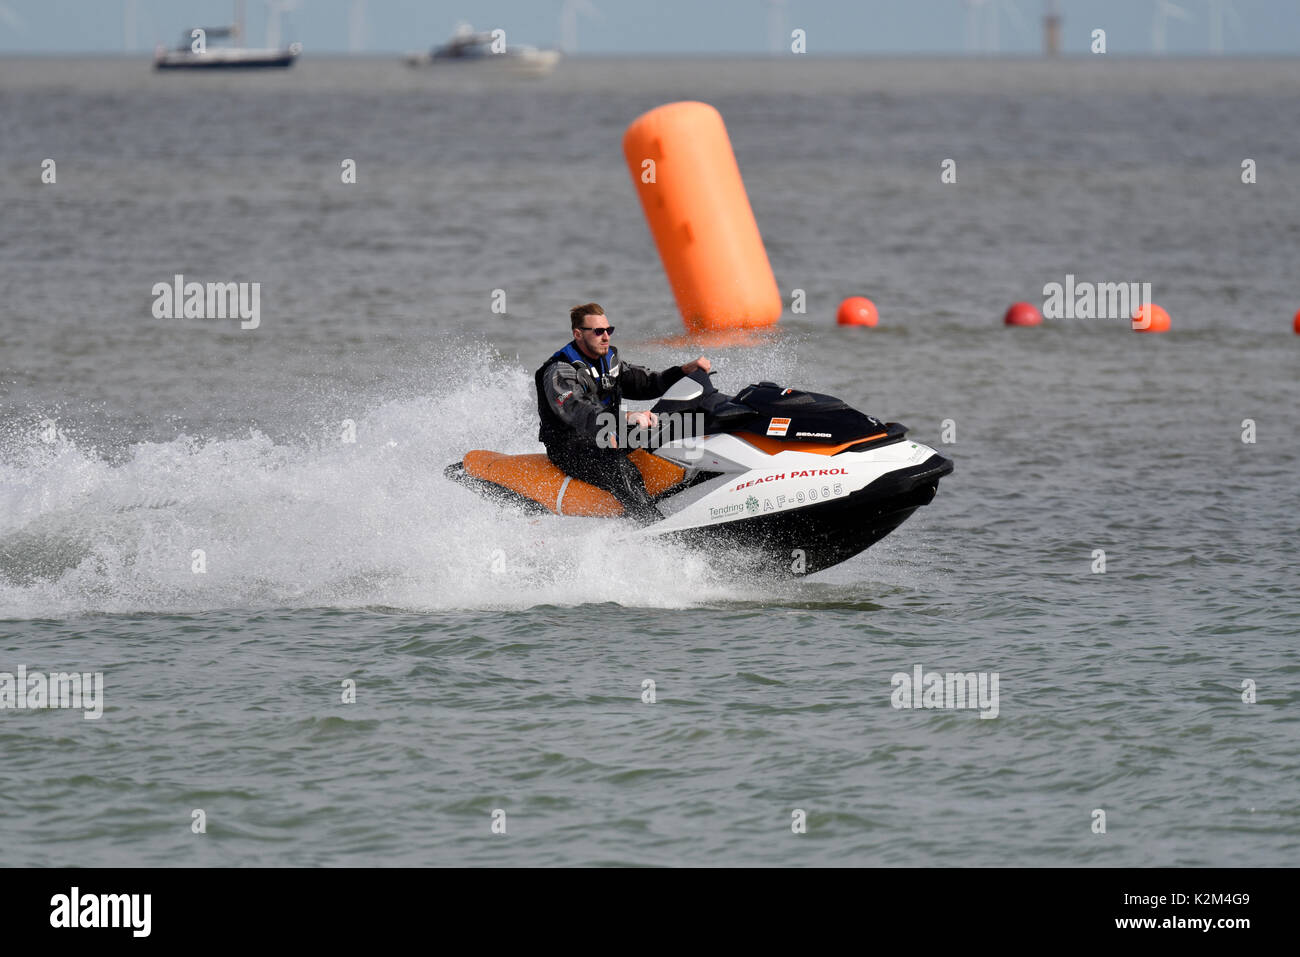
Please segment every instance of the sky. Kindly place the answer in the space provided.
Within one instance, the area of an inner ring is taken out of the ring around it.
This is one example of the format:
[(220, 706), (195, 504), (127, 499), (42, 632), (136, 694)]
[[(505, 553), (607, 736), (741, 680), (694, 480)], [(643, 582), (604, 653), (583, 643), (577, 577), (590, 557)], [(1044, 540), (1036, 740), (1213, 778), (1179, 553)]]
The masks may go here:
[[(393, 53), (427, 48), (445, 39), (462, 19), (481, 29), (504, 28), (509, 43), (570, 47), (579, 54), (759, 54), (790, 49), (792, 30), (804, 30), (808, 55), (1030, 53), (1042, 51), (1042, 17), (1049, 0), (246, 0), (249, 45), (262, 45), (267, 40), (270, 9), (279, 8), (283, 42), (301, 41), (305, 53)], [(1170, 55), (1207, 55), (1219, 46), (1226, 55), (1300, 54), (1300, 0), (1056, 0), (1063, 18), (1062, 46), (1065, 53), (1088, 54), (1094, 29), (1105, 29), (1108, 54), (1149, 54), (1162, 44)], [(27, 53), (151, 51), (158, 42), (174, 47), (189, 27), (227, 24), (232, 20), (233, 0), (0, 0), (0, 53)], [(567, 12), (571, 29), (562, 26)]]

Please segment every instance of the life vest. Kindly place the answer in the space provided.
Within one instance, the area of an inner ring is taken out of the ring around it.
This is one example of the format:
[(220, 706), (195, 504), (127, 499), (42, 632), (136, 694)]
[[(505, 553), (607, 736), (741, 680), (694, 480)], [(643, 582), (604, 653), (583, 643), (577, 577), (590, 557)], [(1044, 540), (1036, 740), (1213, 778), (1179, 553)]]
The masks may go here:
[(620, 363), (616, 347), (611, 346), (607, 354), (596, 360), (589, 359), (578, 350), (572, 341), (547, 359), (534, 375), (541, 423), (539, 438), (545, 444), (568, 441), (575, 438), (574, 430), (554, 413), (546, 397), (543, 382), (551, 366), (562, 361), (574, 366), (585, 380), (593, 396), (605, 408), (616, 412), (620, 407), (622, 395), (619, 380)]

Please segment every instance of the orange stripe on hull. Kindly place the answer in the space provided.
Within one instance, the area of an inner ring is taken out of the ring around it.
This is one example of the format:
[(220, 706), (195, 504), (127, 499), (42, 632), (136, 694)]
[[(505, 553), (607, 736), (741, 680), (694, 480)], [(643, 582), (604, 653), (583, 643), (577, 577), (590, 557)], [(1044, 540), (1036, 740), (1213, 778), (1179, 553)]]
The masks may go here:
[(783, 451), (793, 451), (827, 455), (834, 455), (852, 446), (863, 442), (886, 437), (888, 433), (882, 432), (875, 435), (859, 438), (837, 445), (819, 443), (792, 441), (773, 437), (734, 433), (736, 436), (765, 452), (774, 455)]
[[(543, 454), (508, 455), (484, 450), (475, 450), (466, 454), (462, 464), (467, 474), (514, 491), (535, 501), (557, 514), (586, 517), (610, 517), (623, 515), (622, 506), (612, 494), (580, 480), (571, 479), (565, 487), (566, 475)], [(685, 469), (638, 449), (631, 453), (629, 458), (641, 472), (649, 494), (655, 496), (684, 480)], [(561, 487), (564, 491), (563, 501), (558, 501)]]

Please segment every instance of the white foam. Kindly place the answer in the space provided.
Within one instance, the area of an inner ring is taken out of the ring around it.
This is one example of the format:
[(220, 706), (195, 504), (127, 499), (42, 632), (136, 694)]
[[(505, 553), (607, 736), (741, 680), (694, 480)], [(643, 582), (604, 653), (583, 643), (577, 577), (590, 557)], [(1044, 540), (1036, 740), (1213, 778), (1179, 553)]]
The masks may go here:
[[(455, 389), (375, 400), (365, 409), (346, 396), (320, 400), (319, 421), (354, 419), (356, 443), (342, 442), (342, 425), (332, 424), (298, 440), (276, 442), (255, 428), (243, 436), (205, 438), (183, 435), (165, 442), (141, 442), (110, 458), (63, 438), (48, 444), (36, 433), (7, 441), (0, 460), (0, 617), (65, 616), (82, 612), (189, 611), (235, 607), (359, 607), (515, 609), (542, 604), (570, 605), (598, 602), (672, 608), (751, 598), (762, 588), (734, 569), (716, 569), (703, 557), (674, 544), (632, 543), (630, 527), (614, 521), (527, 516), (492, 503), (444, 478), (443, 469), (473, 447), (509, 452), (539, 451), (532, 376), (516, 363), (495, 359)], [(725, 379), (728, 389), (778, 372), (750, 373), (758, 358), (748, 356)], [(192, 571), (195, 549), (205, 553), (206, 574)]]

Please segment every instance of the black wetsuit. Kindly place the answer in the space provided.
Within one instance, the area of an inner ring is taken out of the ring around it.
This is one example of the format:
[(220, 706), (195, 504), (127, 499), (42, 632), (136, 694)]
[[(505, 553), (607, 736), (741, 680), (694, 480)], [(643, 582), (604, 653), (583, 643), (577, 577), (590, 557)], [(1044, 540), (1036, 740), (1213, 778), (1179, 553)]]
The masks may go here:
[(662, 517), (651, 502), (639, 470), (627, 459), (630, 449), (605, 447), (596, 441), (602, 430), (617, 429), (621, 398), (655, 399), (685, 375), (678, 366), (657, 373), (620, 361), (615, 346), (601, 359), (589, 359), (571, 342), (548, 359), (535, 374), (540, 421), (539, 439), (545, 444), (548, 458), (568, 475), (611, 492), (628, 515), (644, 523)]

